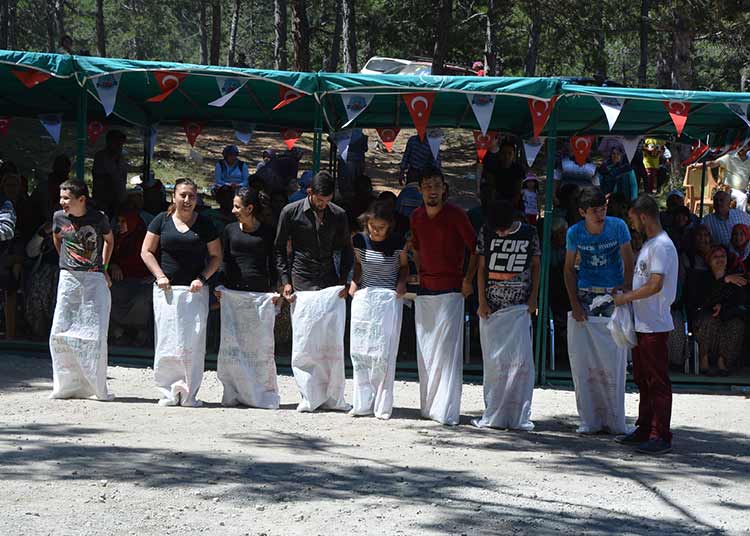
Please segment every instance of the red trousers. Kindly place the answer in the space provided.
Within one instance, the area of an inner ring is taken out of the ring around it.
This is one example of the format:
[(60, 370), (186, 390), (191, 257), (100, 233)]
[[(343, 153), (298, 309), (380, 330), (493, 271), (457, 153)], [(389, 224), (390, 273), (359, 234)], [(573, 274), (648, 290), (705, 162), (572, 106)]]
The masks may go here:
[(644, 184), (644, 190), (648, 193), (655, 193), (657, 189), (658, 183), (659, 172), (660, 172), (659, 168), (646, 168), (646, 184)]
[(672, 390), (668, 372), (668, 354), (667, 343), (669, 332), (660, 333), (637, 333), (637, 346), (632, 350), (633, 364), (633, 376), (640, 393), (639, 412), (636, 424), (637, 428), (636, 434), (644, 440), (651, 439), (661, 439), (671, 442), (672, 436), (670, 429), (672, 398)]

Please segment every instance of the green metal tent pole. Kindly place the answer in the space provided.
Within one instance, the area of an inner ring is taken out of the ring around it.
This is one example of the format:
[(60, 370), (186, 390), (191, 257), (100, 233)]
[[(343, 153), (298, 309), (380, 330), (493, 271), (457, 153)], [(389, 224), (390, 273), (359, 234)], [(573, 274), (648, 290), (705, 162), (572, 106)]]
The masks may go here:
[(85, 173), (85, 162), (87, 143), (87, 92), (84, 85), (79, 92), (76, 110), (76, 177), (83, 182)]
[(315, 174), (320, 171), (322, 146), (322, 130), (323, 116), (322, 105), (316, 97), (315, 102), (314, 133), (313, 144), (313, 173)]
[(553, 207), (553, 183), (556, 149), (557, 121), (557, 108), (553, 108), (549, 122), (549, 127), (547, 141), (547, 163), (545, 185), (545, 197), (540, 278), (540, 283), (537, 314), (537, 325), (535, 351), (535, 365), (537, 378), (544, 378), (544, 370), (546, 366), (548, 322), (549, 316), (548, 296), (549, 292), (549, 272), (551, 243), (551, 234)]

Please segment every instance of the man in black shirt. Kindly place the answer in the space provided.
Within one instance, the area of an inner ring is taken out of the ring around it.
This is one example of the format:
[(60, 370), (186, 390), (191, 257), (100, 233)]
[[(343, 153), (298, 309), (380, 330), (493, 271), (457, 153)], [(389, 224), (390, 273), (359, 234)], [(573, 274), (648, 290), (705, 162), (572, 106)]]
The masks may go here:
[[(340, 284), (346, 285), (346, 281), (353, 263), (353, 253), (347, 216), (344, 210), (331, 202), (333, 196), (335, 183), (329, 172), (321, 171), (313, 179), (306, 198), (286, 205), (280, 215), (274, 247), (280, 281), (283, 286), (283, 294), (286, 299), (291, 299), (295, 290), (318, 290)], [(334, 253), (337, 249), (341, 251), (341, 258), (338, 272), (334, 262)], [(292, 257), (290, 261), (286, 243), (291, 240)], [(342, 298), (346, 296), (347, 288), (340, 293)]]
[(515, 206), (519, 205), (523, 181), (526, 175), (524, 167), (516, 161), (516, 147), (511, 141), (504, 141), (495, 152), (489, 151), (485, 157), (483, 164), (483, 178), (487, 181), (494, 182), (495, 198), (508, 201)]

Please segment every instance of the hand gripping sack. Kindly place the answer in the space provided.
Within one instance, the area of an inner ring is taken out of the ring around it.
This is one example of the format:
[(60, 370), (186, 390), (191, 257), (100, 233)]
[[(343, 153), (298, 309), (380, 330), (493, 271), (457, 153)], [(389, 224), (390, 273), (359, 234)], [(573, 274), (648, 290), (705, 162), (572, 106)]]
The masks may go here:
[(163, 397), (159, 404), (164, 405), (200, 406), (196, 397), (202, 381), (204, 366), (206, 342), (206, 330), (209, 302), (209, 289), (205, 285), (200, 292), (192, 293), (187, 286), (173, 286), (164, 292), (154, 284), (153, 297), (155, 332), (155, 350), (154, 373), (156, 384)]
[(637, 346), (637, 338), (634, 326), (632, 306), (629, 303), (621, 306), (616, 306), (607, 326), (614, 340), (618, 347), (627, 349), (631, 349)]
[(455, 425), (459, 423), (462, 387), (463, 353), (463, 329), (464, 297), (459, 293), (449, 293), (440, 295), (418, 296), (415, 303), (415, 316), (417, 339), (417, 355), (420, 384), (420, 400), (422, 416), (447, 425)]
[(355, 415), (365, 415), (374, 414), (377, 418), (386, 419), (390, 418), (394, 400), (394, 385), (396, 364), (401, 328), (403, 303), (393, 290), (378, 288), (365, 288), (355, 292), (351, 308), (350, 353), (354, 371), (353, 409), (351, 413)]
[(344, 286), (336, 286), (317, 291), (295, 291), (296, 300), (292, 303), (292, 367), (294, 376), (302, 397), (297, 409), (299, 412), (313, 411), (319, 408), (347, 411), (350, 407), (345, 401), (344, 344), (346, 309), (345, 300), (337, 296)]
[(84, 398), (94, 395), (101, 400), (110, 400), (114, 397), (109, 394), (106, 381), (108, 357), (108, 347), (107, 343), (111, 301), (110, 292), (103, 274), (96, 272), (79, 272), (60, 270), (56, 305), (50, 335), (50, 348), (53, 370), (53, 390), (49, 398)]
[(499, 310), (486, 319), (480, 319), (480, 336), (483, 359), (484, 390), (485, 410), (482, 418), (476, 421), (476, 425), (482, 427), (505, 428), (524, 430), (533, 430), (534, 426), (530, 419), (532, 398), (534, 385), (534, 363), (531, 339), (531, 319), (527, 305), (518, 305)]
[(226, 406), (243, 405), (260, 408), (277, 409), (280, 401), (277, 382), (274, 330), (276, 311), (273, 299), (277, 294), (234, 291), (219, 286), (217, 290), (221, 292), (221, 339), (217, 362), (217, 375), (224, 388), (222, 404)]
[(600, 317), (589, 317), (585, 322), (577, 322), (569, 312), (567, 326), (569, 355), (576, 396), (576, 401), (581, 424), (577, 431), (581, 433), (594, 433), (605, 430), (613, 434), (628, 433), (629, 429), (626, 424), (624, 404), (626, 369), (628, 350), (616, 345), (607, 326), (610, 318)]

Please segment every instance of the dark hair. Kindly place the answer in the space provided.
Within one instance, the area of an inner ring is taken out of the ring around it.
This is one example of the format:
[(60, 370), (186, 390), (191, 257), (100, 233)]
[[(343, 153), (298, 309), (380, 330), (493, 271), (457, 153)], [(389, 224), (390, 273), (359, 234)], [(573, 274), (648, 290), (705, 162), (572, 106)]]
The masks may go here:
[(313, 194), (324, 196), (330, 196), (334, 194), (335, 190), (335, 180), (328, 171), (319, 171), (313, 178), (310, 185), (310, 188)]
[(75, 179), (71, 179), (63, 182), (60, 186), (60, 190), (66, 190), (72, 195), (76, 198), (84, 197), (89, 198), (89, 191), (87, 186), (85, 182)]
[(579, 194), (578, 201), (578, 207), (585, 212), (590, 208), (595, 207), (601, 207), (606, 205), (606, 198), (603, 192), (598, 187), (592, 186), (587, 186), (582, 188)]
[(419, 178), (418, 183), (421, 185), (425, 179), (432, 178), (440, 178), (444, 183), (444, 177), (440, 169), (432, 166), (429, 166), (423, 170)]
[(240, 198), (242, 204), (245, 208), (251, 205), (255, 208), (259, 208), (261, 203), (260, 198), (260, 193), (256, 189), (248, 187), (241, 187), (235, 194), (235, 196)]
[(124, 141), (127, 139), (126, 135), (122, 131), (115, 129), (116, 130), (111, 130), (107, 132), (105, 139), (107, 145), (117, 140)]
[(516, 221), (516, 210), (512, 203), (506, 200), (501, 199), (496, 201), (491, 204), (487, 216), (488, 225), (493, 230), (504, 230), (510, 228), (514, 221)]
[(632, 203), (630, 210), (634, 211), (637, 214), (641, 214), (649, 216), (650, 218), (657, 219), (659, 218), (659, 208), (657, 203), (654, 198), (644, 192)]
[[(358, 222), (365, 233), (367, 233), (367, 224), (370, 219), (380, 219), (388, 222), (388, 236), (392, 233), (395, 228), (395, 214), (386, 201), (377, 200), (370, 204), (369, 209), (358, 218)], [(386, 249), (382, 251), (384, 255), (389, 256), (393, 255), (393, 250)]]
[(387, 190), (381, 192), (378, 196), (378, 201), (389, 201), (393, 202), (397, 201), (397, 197), (396, 194), (391, 191)]
[[(188, 178), (180, 178), (175, 181), (174, 191), (175, 195), (178, 187), (184, 185), (192, 187), (197, 193), (198, 189), (197, 185), (192, 179)], [(176, 206), (174, 202), (168, 207), (167, 212), (170, 216), (174, 214), (176, 210)]]

